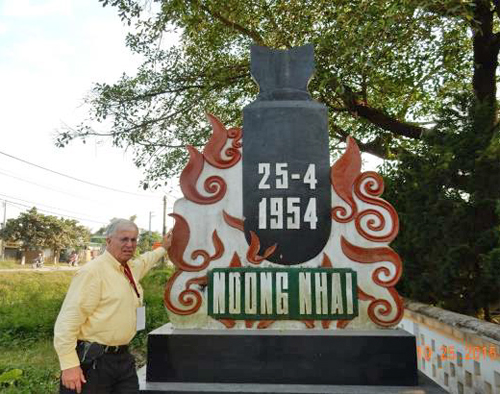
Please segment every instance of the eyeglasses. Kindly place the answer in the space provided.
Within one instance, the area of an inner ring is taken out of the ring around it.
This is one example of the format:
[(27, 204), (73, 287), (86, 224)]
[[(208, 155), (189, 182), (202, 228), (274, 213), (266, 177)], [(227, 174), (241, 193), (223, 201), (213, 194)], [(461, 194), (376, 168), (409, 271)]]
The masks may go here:
[(126, 244), (130, 242), (133, 244), (136, 244), (138, 240), (135, 238), (124, 237), (122, 238), (118, 238), (118, 241), (122, 244)]

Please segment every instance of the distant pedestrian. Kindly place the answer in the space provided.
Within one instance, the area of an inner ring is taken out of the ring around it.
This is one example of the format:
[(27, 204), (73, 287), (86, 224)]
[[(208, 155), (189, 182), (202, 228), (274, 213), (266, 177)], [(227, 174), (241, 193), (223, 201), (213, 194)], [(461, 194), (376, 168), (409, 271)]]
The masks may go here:
[(70, 266), (74, 266), (74, 267), (78, 266), (78, 255), (76, 251), (73, 251), (70, 255), (68, 261), (68, 265)]
[(39, 268), (43, 267), (44, 263), (44, 258), (42, 253), (38, 253), (37, 257), (34, 259), (33, 260), (33, 268)]

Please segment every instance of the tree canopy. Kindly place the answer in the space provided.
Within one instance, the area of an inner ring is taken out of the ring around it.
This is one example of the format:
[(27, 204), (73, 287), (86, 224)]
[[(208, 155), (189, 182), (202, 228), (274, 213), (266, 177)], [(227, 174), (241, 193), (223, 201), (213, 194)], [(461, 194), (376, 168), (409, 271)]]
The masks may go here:
[[(455, 93), (470, 90), (473, 69), (472, 32), (480, 30), (480, 8), (490, 8), (489, 1), (477, 2), (458, 0), (329, 1), (325, 0), (303, 1), (177, 1), (146, 2), (129, 0), (101, 0), (103, 4), (117, 7), (122, 19), (134, 25), (136, 33), (129, 34), (126, 40), (128, 47), (145, 59), (135, 75), (125, 75), (114, 84), (97, 83), (86, 100), (91, 107), (90, 119), (74, 129), (63, 130), (59, 135), (58, 144), (64, 145), (76, 137), (109, 136), (117, 146), (133, 146), (137, 152), (136, 164), (147, 169), (145, 186), (159, 182), (182, 169), (185, 156), (184, 144), (203, 145), (211, 131), (204, 117), (209, 110), (230, 126), (241, 124), (241, 108), (256, 97), (257, 87), (251, 78), (249, 70), (249, 48), (252, 43), (278, 48), (287, 48), (311, 42), (315, 46), (316, 72), (310, 84), (310, 90), (314, 98), (329, 107), (332, 150), (349, 134), (356, 137), (362, 150), (388, 159), (420, 139), (438, 118), (440, 108), (450, 102)], [(162, 40), (167, 32), (179, 33), (179, 43), (167, 48)], [(151, 14), (150, 8), (158, 9), (156, 14)]]
[(34, 207), (28, 211), (21, 213), (17, 218), (7, 220), (5, 227), (0, 232), (0, 238), (7, 241), (22, 242), (24, 250), (33, 250), (47, 248), (51, 249), (55, 251), (60, 251), (65, 248), (80, 248), (84, 247), (90, 236), (89, 230), (83, 226), (79, 225), (77, 221), (41, 214)]
[[(121, 19), (135, 28), (126, 38), (127, 47), (145, 59), (135, 75), (124, 75), (115, 83), (97, 83), (87, 98), (91, 110), (89, 119), (74, 128), (60, 131), (57, 142), (61, 147), (78, 137), (109, 136), (116, 146), (133, 147), (136, 153), (136, 164), (146, 169), (145, 188), (161, 184), (185, 165), (185, 144), (204, 145), (211, 130), (204, 118), (206, 111), (215, 114), (228, 126), (240, 126), (243, 106), (255, 99), (258, 90), (249, 73), (249, 47), (253, 43), (274, 48), (288, 48), (311, 42), (315, 48), (316, 72), (309, 86), (312, 97), (328, 106), (331, 152), (341, 147), (347, 135), (354, 136), (361, 150), (387, 160), (384, 169), (390, 187), (388, 200), (394, 203), (401, 215), (402, 231), (395, 244), (405, 260), (407, 271), (402, 286), (404, 294), (452, 309), (474, 313), (482, 308), (488, 316), (488, 304), (499, 296), (487, 290), (499, 285), (500, 150), (496, 88), (500, 37), (499, 30), (500, 0), (299, 0), (295, 1), (275, 0), (164, 0), (160, 1), (100, 0), (104, 6), (116, 7)], [(180, 39), (173, 47), (165, 45), (164, 38), (170, 32), (178, 32)]]
[(152, 250), (152, 247), (155, 242), (161, 242), (163, 238), (161, 234), (155, 231), (150, 232), (146, 230), (142, 229), (140, 231), (139, 240), (136, 251), (136, 256), (141, 254)]

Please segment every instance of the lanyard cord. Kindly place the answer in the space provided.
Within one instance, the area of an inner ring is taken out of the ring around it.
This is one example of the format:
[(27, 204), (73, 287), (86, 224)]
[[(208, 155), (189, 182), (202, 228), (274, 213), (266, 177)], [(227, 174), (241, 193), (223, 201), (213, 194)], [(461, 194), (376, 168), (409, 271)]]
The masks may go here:
[(132, 274), (130, 268), (126, 263), (124, 266), (123, 264), (124, 270), (124, 272), (127, 277), (129, 281), (133, 287), (138, 298), (140, 298), (140, 295), (137, 288)]

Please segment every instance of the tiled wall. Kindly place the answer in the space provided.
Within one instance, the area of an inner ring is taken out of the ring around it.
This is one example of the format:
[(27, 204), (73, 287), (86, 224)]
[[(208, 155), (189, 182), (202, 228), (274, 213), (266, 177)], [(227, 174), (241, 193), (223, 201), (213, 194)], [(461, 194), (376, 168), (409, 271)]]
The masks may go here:
[[(454, 320), (440, 319), (407, 309), (399, 327), (415, 335), (417, 340), (417, 353), (419, 369), (451, 393), (468, 394), (500, 394), (500, 341), (473, 330), (459, 327)], [(464, 316), (444, 311), (446, 315)], [(490, 331), (496, 329), (491, 324), (487, 323)], [(469, 322), (473, 318), (463, 316)], [(484, 324), (478, 321), (477, 325)], [(500, 325), (497, 332), (500, 333)], [(439, 309), (433, 308), (434, 312)]]

